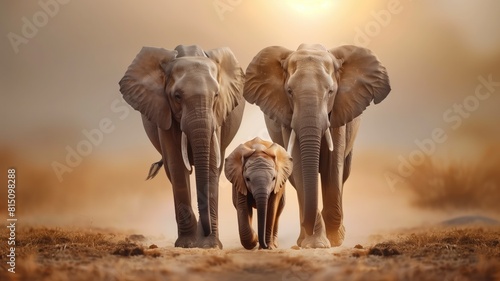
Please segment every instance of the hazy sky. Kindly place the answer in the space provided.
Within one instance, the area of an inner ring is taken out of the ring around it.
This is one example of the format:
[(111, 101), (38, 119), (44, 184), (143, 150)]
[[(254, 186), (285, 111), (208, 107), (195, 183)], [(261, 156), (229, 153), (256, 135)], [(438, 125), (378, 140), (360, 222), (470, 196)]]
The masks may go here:
[[(81, 131), (95, 129), (103, 118), (111, 119), (115, 128), (97, 149), (104, 151), (148, 145), (137, 111), (122, 115), (111, 110), (111, 104), (119, 99), (118, 82), (130, 63), (142, 46), (154, 46), (172, 49), (179, 44), (198, 44), (206, 49), (227, 46), (232, 49), (244, 70), (256, 53), (266, 46), (279, 45), (294, 49), (302, 42), (321, 43), (330, 48), (342, 44), (358, 44), (372, 49), (388, 69), (393, 90), (384, 103), (367, 108), (357, 144), (361, 147), (399, 148), (403, 151), (412, 149), (415, 139), (429, 138), (434, 127), (442, 127), (451, 134), (466, 135), (472, 130), (479, 130), (482, 137), (498, 140), (499, 97), (500, 87), (485, 101), (481, 101), (456, 129), (451, 127), (455, 122), (443, 120), (443, 114), (475, 93), (478, 77), (492, 75), (492, 81), (500, 81), (500, 1), (412, 1), (408, 0), (362, 1), (319, 0), (315, 1), (224, 0), (206, 1), (83, 1), (41, 0), (37, 1), (2, 1), (0, 23), (0, 64), (1, 112), (4, 117), (0, 119), (2, 131), (0, 142), (22, 146), (51, 148), (56, 155), (63, 154), (65, 145), (73, 145), (83, 138)], [(263, 132), (264, 124), (258, 107), (248, 106), (243, 124), (246, 128), (234, 142), (238, 143)], [(457, 117), (454, 110), (448, 118)]]

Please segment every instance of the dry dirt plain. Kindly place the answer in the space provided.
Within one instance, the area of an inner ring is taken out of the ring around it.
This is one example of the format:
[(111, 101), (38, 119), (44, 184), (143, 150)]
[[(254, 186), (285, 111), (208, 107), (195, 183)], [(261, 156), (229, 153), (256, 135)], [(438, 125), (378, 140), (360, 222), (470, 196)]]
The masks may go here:
[[(327, 249), (300, 249), (258, 250), (248, 251), (238, 247), (221, 250), (183, 249), (165, 245), (162, 237), (152, 237), (109, 230), (97, 229), (90, 230), (55, 228), (29, 228), (18, 232), (16, 269), (14, 274), (6, 271), (6, 261), (7, 247), (2, 246), (0, 280), (48, 280), (52, 281), (81, 280), (248, 280), (282, 280), (286, 281), (313, 280), (500, 280), (500, 227), (475, 226), (461, 227), (444, 227), (411, 229), (371, 236), (370, 242), (350, 248), (346, 247)], [(2, 234), (1, 240), (6, 241), (6, 235)]]

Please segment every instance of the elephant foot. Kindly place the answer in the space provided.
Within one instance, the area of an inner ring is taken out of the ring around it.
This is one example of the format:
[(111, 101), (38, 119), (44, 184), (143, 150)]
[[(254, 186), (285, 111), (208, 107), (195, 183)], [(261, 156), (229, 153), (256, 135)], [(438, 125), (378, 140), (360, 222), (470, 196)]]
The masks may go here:
[(196, 236), (194, 235), (184, 235), (178, 237), (174, 245), (176, 246), (174, 247), (188, 248), (192, 248), (196, 247)]
[[(278, 247), (278, 242), (277, 244), (276, 240), (272, 241), (266, 243), (268, 247), (266, 250), (270, 250), (277, 249)], [(260, 245), (259, 248), (259, 250), (262, 250), (263, 249)]]
[(268, 243), (268, 246), (273, 249), (277, 249), (278, 247), (278, 243), (276, 237), (272, 242)]
[(344, 225), (341, 225), (337, 231), (329, 232), (327, 235), (327, 237), (330, 242), (332, 246), (332, 247), (336, 247), (340, 246), (343, 242), (345, 237), (345, 229)]
[(212, 232), (210, 235), (206, 236), (204, 235), (202, 226), (200, 221), (198, 222), (197, 233), (197, 241), (195, 247), (199, 248), (210, 249), (221, 249), (223, 248), (222, 244), (219, 239), (218, 236), (217, 232), (214, 232), (214, 227), (212, 228)]
[(300, 246), (305, 238), (305, 232), (303, 228), (301, 227), (300, 233), (298, 238), (297, 241), (297, 245), (299, 245)]
[(308, 236), (303, 240), (301, 245), (299, 246), (302, 248), (330, 248), (331, 246), (330, 242), (324, 234), (317, 234), (315, 233), (314, 235)]
[(197, 245), (198, 248), (211, 249), (223, 249), (222, 243), (220, 241), (216, 236), (210, 235), (208, 236), (199, 238)]
[(245, 240), (241, 238), (240, 237), (240, 241), (242, 245), (245, 249), (250, 250), (254, 249), (257, 246), (258, 242), (258, 238), (256, 233), (254, 232), (253, 232), (251, 240)]
[(306, 231), (301, 231), (301, 235), (304, 235), (304, 237), (299, 245), (300, 247), (305, 248), (327, 248), (331, 247), (330, 242), (326, 235), (326, 228), (322, 216), (318, 212), (316, 219), (313, 235), (307, 235)]

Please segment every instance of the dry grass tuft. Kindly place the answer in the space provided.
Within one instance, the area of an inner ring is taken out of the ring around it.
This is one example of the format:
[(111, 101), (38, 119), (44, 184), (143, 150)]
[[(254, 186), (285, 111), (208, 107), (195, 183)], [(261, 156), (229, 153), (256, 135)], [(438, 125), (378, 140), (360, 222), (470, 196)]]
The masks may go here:
[(402, 254), (401, 253), (397, 248), (396, 250), (394, 243), (388, 242), (385, 243), (379, 243), (372, 247), (368, 250), (368, 255), (381, 256), (388, 257), (398, 255)]
[(490, 148), (475, 162), (453, 162), (449, 164), (438, 164), (436, 160), (428, 159), (421, 166), (416, 166), (413, 174), (407, 179), (406, 183), (412, 194), (412, 203), (417, 207), (434, 210), (459, 211), (482, 211), (500, 213), (500, 172), (500, 148)]

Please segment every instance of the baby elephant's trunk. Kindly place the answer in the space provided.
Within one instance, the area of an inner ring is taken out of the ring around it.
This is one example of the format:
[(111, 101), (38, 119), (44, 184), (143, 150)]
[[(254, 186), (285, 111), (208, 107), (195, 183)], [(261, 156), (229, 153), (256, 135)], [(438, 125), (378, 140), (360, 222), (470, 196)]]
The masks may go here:
[(256, 201), (256, 205), (258, 217), (258, 230), (259, 244), (262, 249), (268, 249), (268, 246), (266, 242), (266, 227), (267, 223), (266, 223), (268, 204), (269, 198), (269, 194), (265, 191), (260, 193), (254, 194), (254, 197)]

